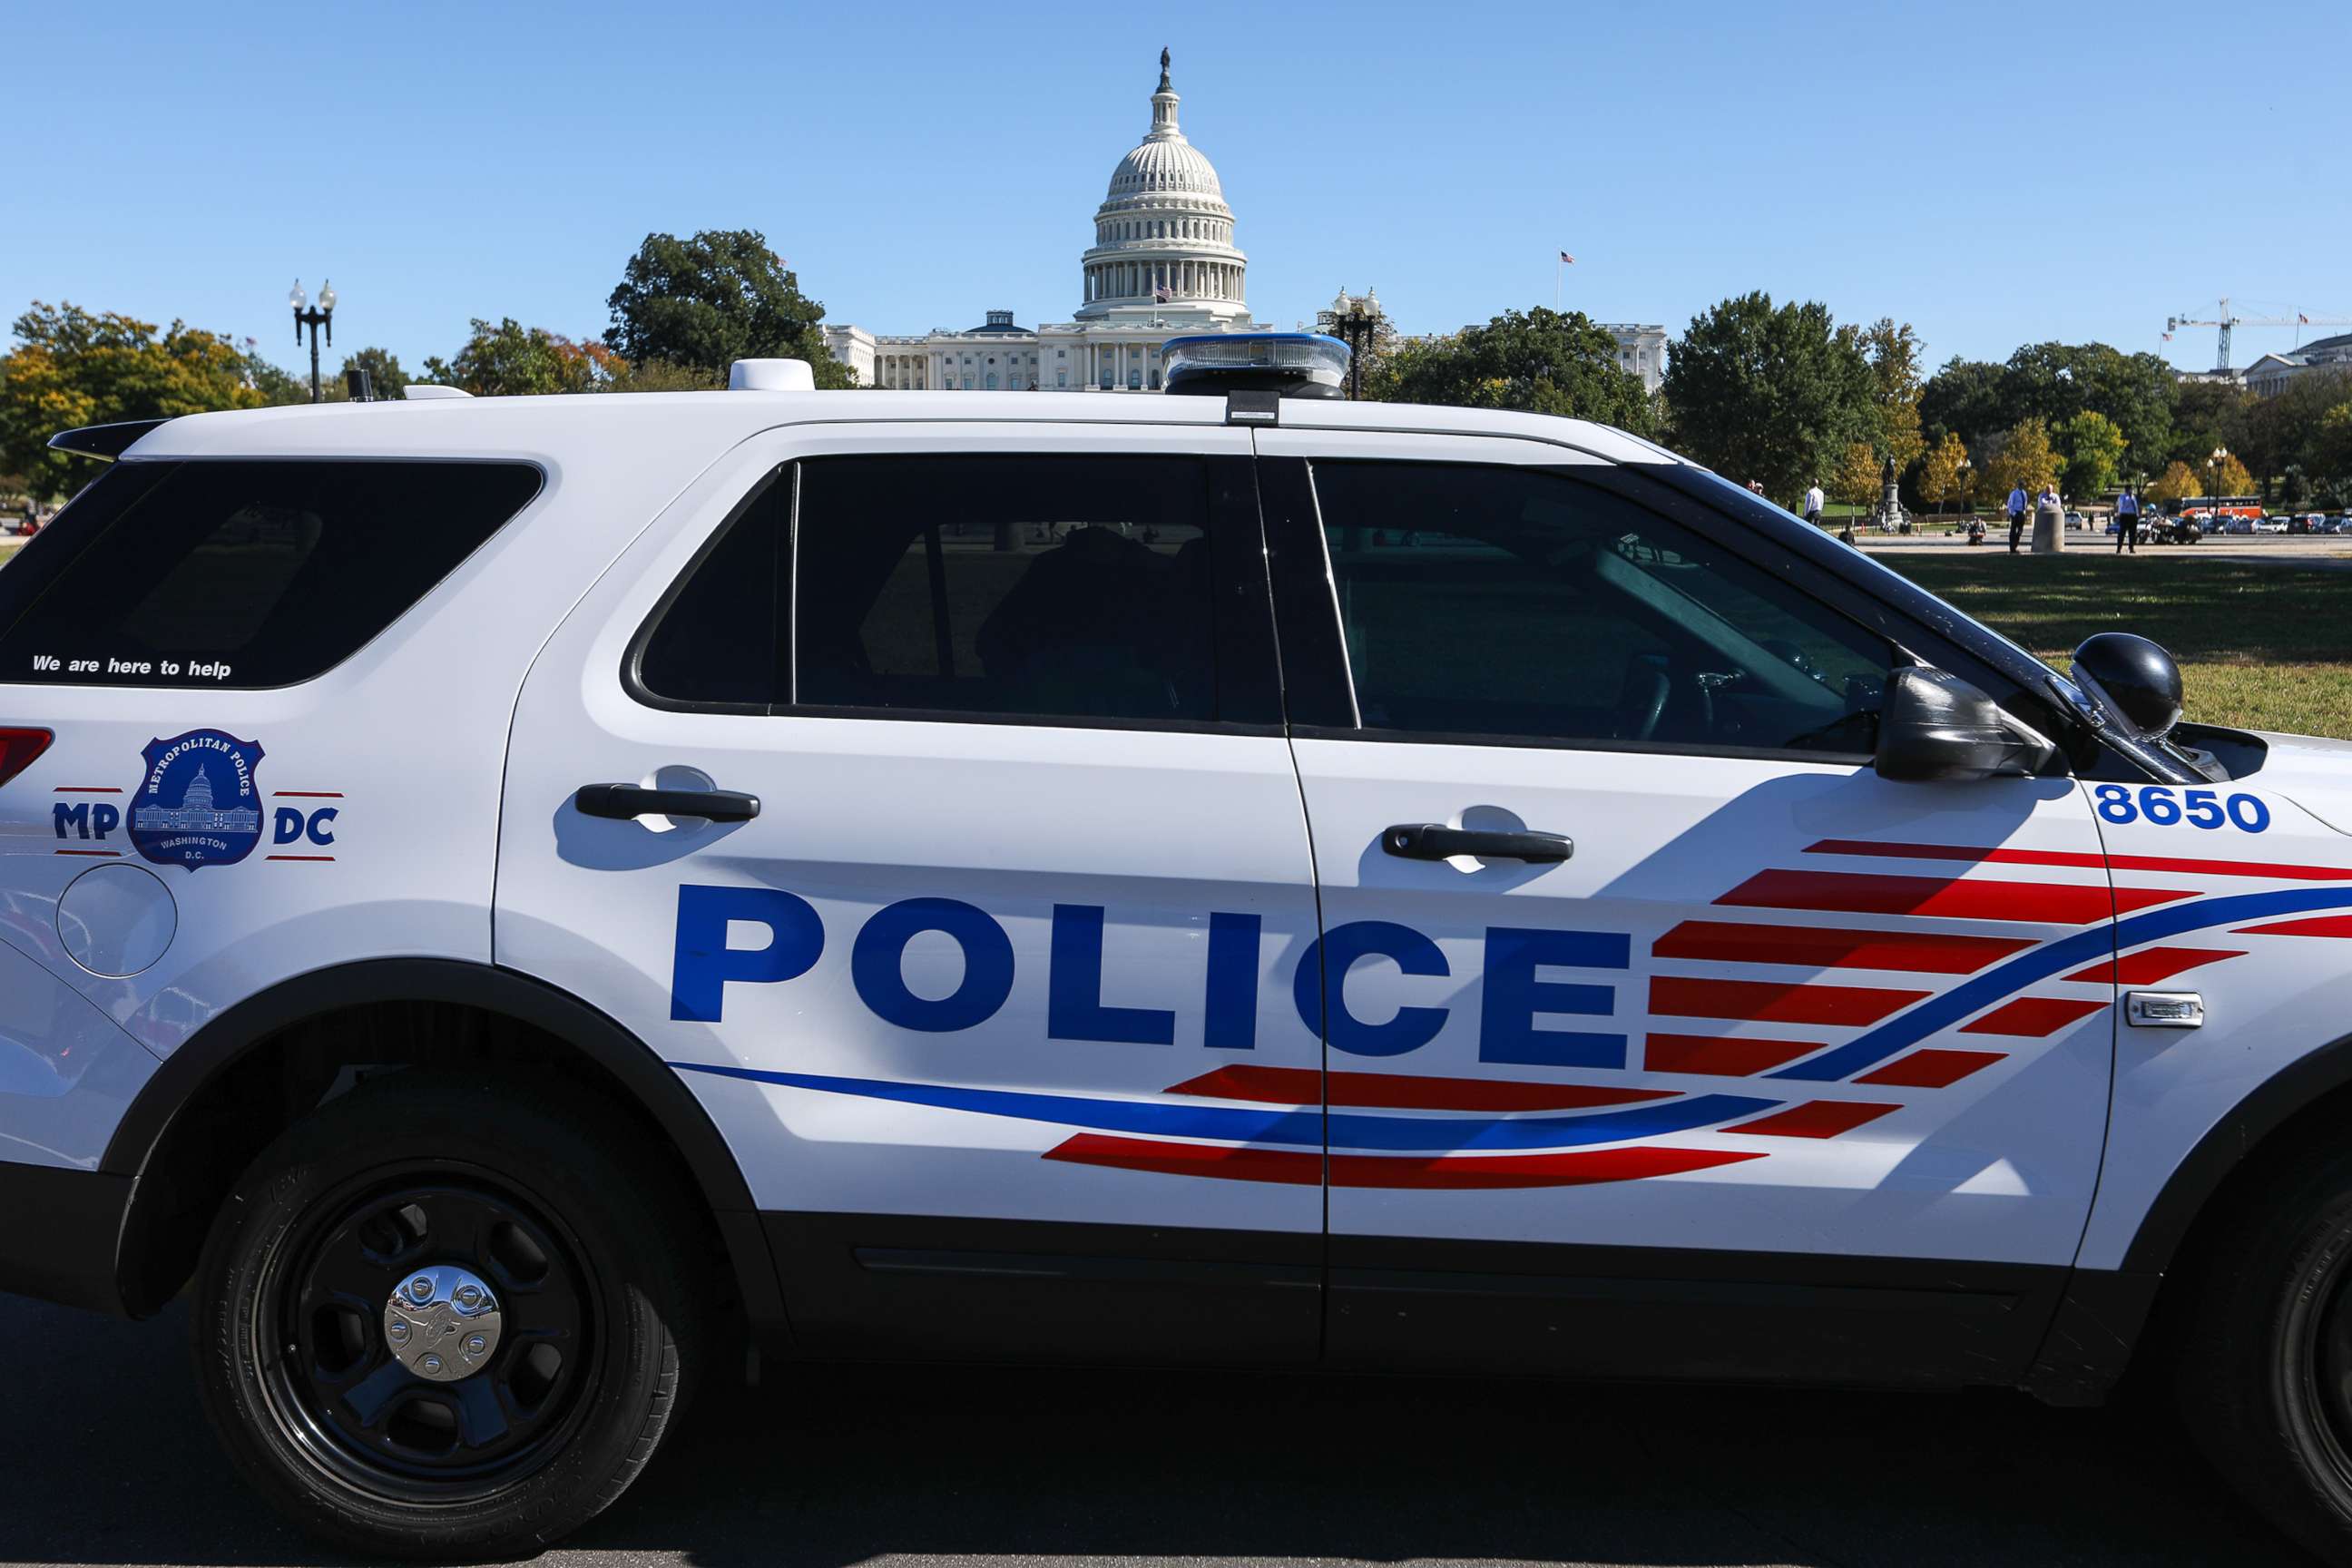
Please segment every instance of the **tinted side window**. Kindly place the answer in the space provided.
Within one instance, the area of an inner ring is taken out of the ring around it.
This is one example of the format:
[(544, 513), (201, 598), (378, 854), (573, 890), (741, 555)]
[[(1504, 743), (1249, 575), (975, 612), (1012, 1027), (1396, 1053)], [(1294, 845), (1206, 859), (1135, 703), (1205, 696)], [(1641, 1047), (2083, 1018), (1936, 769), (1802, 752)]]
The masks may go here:
[(1793, 750), (1862, 756), (1874, 748), (1876, 711), (1895, 652), (1885, 641), (1692, 532), (1631, 502), (1541, 470), (1438, 464), (1318, 462), (1314, 476), (1359, 706), (1366, 728), (1447, 735)]
[(233, 460), (120, 465), (85, 491), (0, 576), (0, 681), (261, 689), (302, 681), (330, 669), (392, 624), (528, 502), (541, 484), (539, 470), (523, 464), (467, 462)]
[(765, 479), (736, 510), (658, 612), (641, 645), (635, 669), (637, 684), (654, 698), (686, 705), (764, 708), (785, 700), (782, 666), (782, 620), (786, 607), (793, 476), (789, 468)]
[(794, 679), (798, 704), (1079, 719), (1205, 721), (1218, 717), (1206, 478), (1202, 458), (1173, 457), (945, 457), (832, 458), (803, 463), (795, 550)]

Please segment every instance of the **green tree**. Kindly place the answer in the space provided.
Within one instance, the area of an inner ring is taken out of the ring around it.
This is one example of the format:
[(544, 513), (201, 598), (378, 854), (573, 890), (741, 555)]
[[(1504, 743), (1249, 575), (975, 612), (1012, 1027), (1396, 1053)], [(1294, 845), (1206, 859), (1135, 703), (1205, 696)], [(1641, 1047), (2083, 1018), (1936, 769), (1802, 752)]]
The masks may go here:
[(2047, 426), (2039, 417), (2032, 417), (2020, 422), (2004, 434), (1998, 449), (1984, 464), (1985, 479), (1994, 494), (2005, 498), (2012, 489), (2023, 488), (2030, 498), (2042, 487), (2055, 481), (2061, 463), (2052, 447)]
[(1818, 476), (1827, 474), (1854, 441), (1875, 441), (1881, 427), (1873, 401), (1873, 370), (1857, 345), (1835, 333), (1828, 309), (1816, 302), (1775, 307), (1768, 294), (1756, 292), (1722, 301), (1693, 320), (1670, 355), (1664, 386), (1679, 447), (1716, 471), (1737, 479), (1759, 479), (1772, 496), (1793, 497)]
[(1965, 493), (1969, 448), (1957, 434), (1947, 432), (1936, 446), (1926, 452), (1916, 484), (1916, 492), (1925, 500), (1941, 510), (1948, 501), (1958, 500)]
[(264, 405), (263, 394), (247, 381), (246, 359), (227, 339), (174, 321), (167, 330), (114, 312), (93, 314), (68, 303), (54, 307), (37, 301), (12, 324), (18, 346), (0, 359), (0, 471), (20, 475), (31, 494), (43, 499), (61, 493), (77, 477), (68, 459), (45, 447), (51, 434), (79, 426)]
[(2069, 495), (2087, 499), (2116, 486), (2127, 443), (2119, 425), (2095, 410), (2084, 409), (2059, 426), (2059, 437), (2065, 454), (2065, 489)]
[(657, 361), (724, 377), (731, 362), (740, 358), (789, 357), (807, 361), (819, 388), (854, 386), (853, 374), (831, 357), (820, 330), (824, 307), (801, 293), (796, 278), (756, 230), (712, 231), (682, 239), (668, 234), (650, 233), (626, 265), (623, 279), (607, 299), (613, 324), (604, 336), (605, 344), (633, 363)]
[(699, 391), (721, 389), (726, 384), (725, 374), (659, 361), (630, 362), (613, 356), (614, 374), (594, 390), (619, 393)]
[(1364, 395), (1372, 400), (1521, 410), (1594, 420), (1647, 437), (1654, 426), (1654, 410), (1639, 378), (1619, 368), (1615, 339), (1580, 312), (1559, 313), (1540, 306), (1525, 311), (1507, 310), (1487, 322), (1445, 337), (1400, 341), (1364, 382)]
[(2210, 493), (2217, 498), (2243, 497), (2257, 494), (2255, 479), (2244, 463), (2234, 453), (2221, 458), (2218, 475), (2210, 487)]
[(333, 396), (346, 399), (349, 395), (346, 378), (352, 370), (364, 370), (369, 374), (373, 396), (379, 400), (398, 400), (404, 397), (404, 387), (409, 378), (394, 354), (387, 349), (372, 346), (360, 349), (346, 357), (336, 381)]
[(425, 363), (425, 374), (433, 382), (457, 386), (476, 395), (524, 395), (593, 392), (613, 380), (620, 369), (618, 357), (601, 343), (576, 341), (539, 328), (525, 329), (509, 317), (494, 326), (480, 318), (471, 321), (471, 335), (451, 361), (429, 356)]
[(2147, 487), (2144, 493), (2146, 499), (2159, 504), (2167, 504), (2201, 497), (2203, 490), (2197, 471), (2188, 463), (2177, 459), (2168, 463), (2160, 478)]
[[(2216, 447), (2236, 448), (2246, 445), (2246, 426), (2255, 398), (2242, 387), (2220, 382), (2190, 382), (2178, 386), (2172, 434), (2160, 454), (2167, 460), (2177, 459), (2200, 468)], [(2147, 448), (2140, 448), (2144, 457), (2151, 455)]]
[(1931, 376), (1922, 390), (1921, 411), (1924, 430), (1930, 439), (1939, 442), (1948, 435), (1957, 435), (1972, 448), (1981, 444), (1984, 438), (2013, 425), (2014, 417), (2004, 417), (2001, 398), (2002, 365), (1987, 362), (1967, 361), (1955, 357)]
[(310, 402), (310, 388), (307, 377), (299, 377), (264, 357), (252, 339), (247, 337), (242, 359), (243, 372), (247, 383), (259, 394), (265, 406), (278, 406)]

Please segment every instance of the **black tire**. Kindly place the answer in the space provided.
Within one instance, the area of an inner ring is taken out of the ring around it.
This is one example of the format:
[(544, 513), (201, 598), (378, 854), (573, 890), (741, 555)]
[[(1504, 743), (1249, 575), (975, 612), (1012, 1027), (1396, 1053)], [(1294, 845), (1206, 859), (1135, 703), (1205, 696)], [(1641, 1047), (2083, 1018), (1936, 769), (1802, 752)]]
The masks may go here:
[(2352, 1150), (2321, 1149), (2253, 1184), (2217, 1221), (2218, 1239), (2187, 1283), (2192, 1292), (2171, 1352), (2188, 1427), (2219, 1469), (2274, 1522), (2328, 1563), (2352, 1565)]
[[(611, 1504), (646, 1466), (680, 1407), (700, 1351), (707, 1266), (686, 1196), (658, 1177), (623, 1121), (499, 1070), (407, 1069), (361, 1085), (289, 1128), (247, 1168), (213, 1226), (196, 1274), (192, 1331), (202, 1403), (240, 1472), (278, 1507), (322, 1536), (373, 1554), (427, 1559), (509, 1558), (536, 1552)], [(436, 1265), (457, 1267), (495, 1294), (501, 1324), (478, 1370), (453, 1382), (428, 1382), (394, 1357), (378, 1299)]]

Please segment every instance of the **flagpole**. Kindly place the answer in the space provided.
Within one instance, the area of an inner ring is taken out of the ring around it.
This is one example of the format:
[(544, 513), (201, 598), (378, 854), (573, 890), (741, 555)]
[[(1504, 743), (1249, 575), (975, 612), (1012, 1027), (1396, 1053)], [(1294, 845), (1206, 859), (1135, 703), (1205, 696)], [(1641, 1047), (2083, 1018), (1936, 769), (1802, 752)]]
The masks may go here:
[(1565, 263), (1556, 259), (1555, 271), (1555, 314), (1559, 313), (1561, 304), (1562, 279)]

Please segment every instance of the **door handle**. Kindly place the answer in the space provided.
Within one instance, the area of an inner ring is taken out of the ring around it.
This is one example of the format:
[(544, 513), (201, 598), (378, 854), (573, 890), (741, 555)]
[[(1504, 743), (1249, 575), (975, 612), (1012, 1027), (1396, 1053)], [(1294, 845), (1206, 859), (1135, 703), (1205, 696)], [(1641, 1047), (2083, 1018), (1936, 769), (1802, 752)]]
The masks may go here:
[(1459, 829), (1437, 824), (1392, 825), (1381, 834), (1381, 847), (1389, 854), (1406, 858), (1437, 860), (1463, 855), (1486, 858), (1513, 858), (1534, 863), (1557, 863), (1568, 860), (1573, 854), (1572, 839), (1561, 835), (1532, 830), (1509, 831)]
[(715, 822), (744, 822), (759, 816), (761, 804), (757, 795), (737, 792), (656, 789), (628, 784), (601, 784), (580, 786), (573, 800), (583, 816), (623, 821), (647, 815), (698, 818)]

